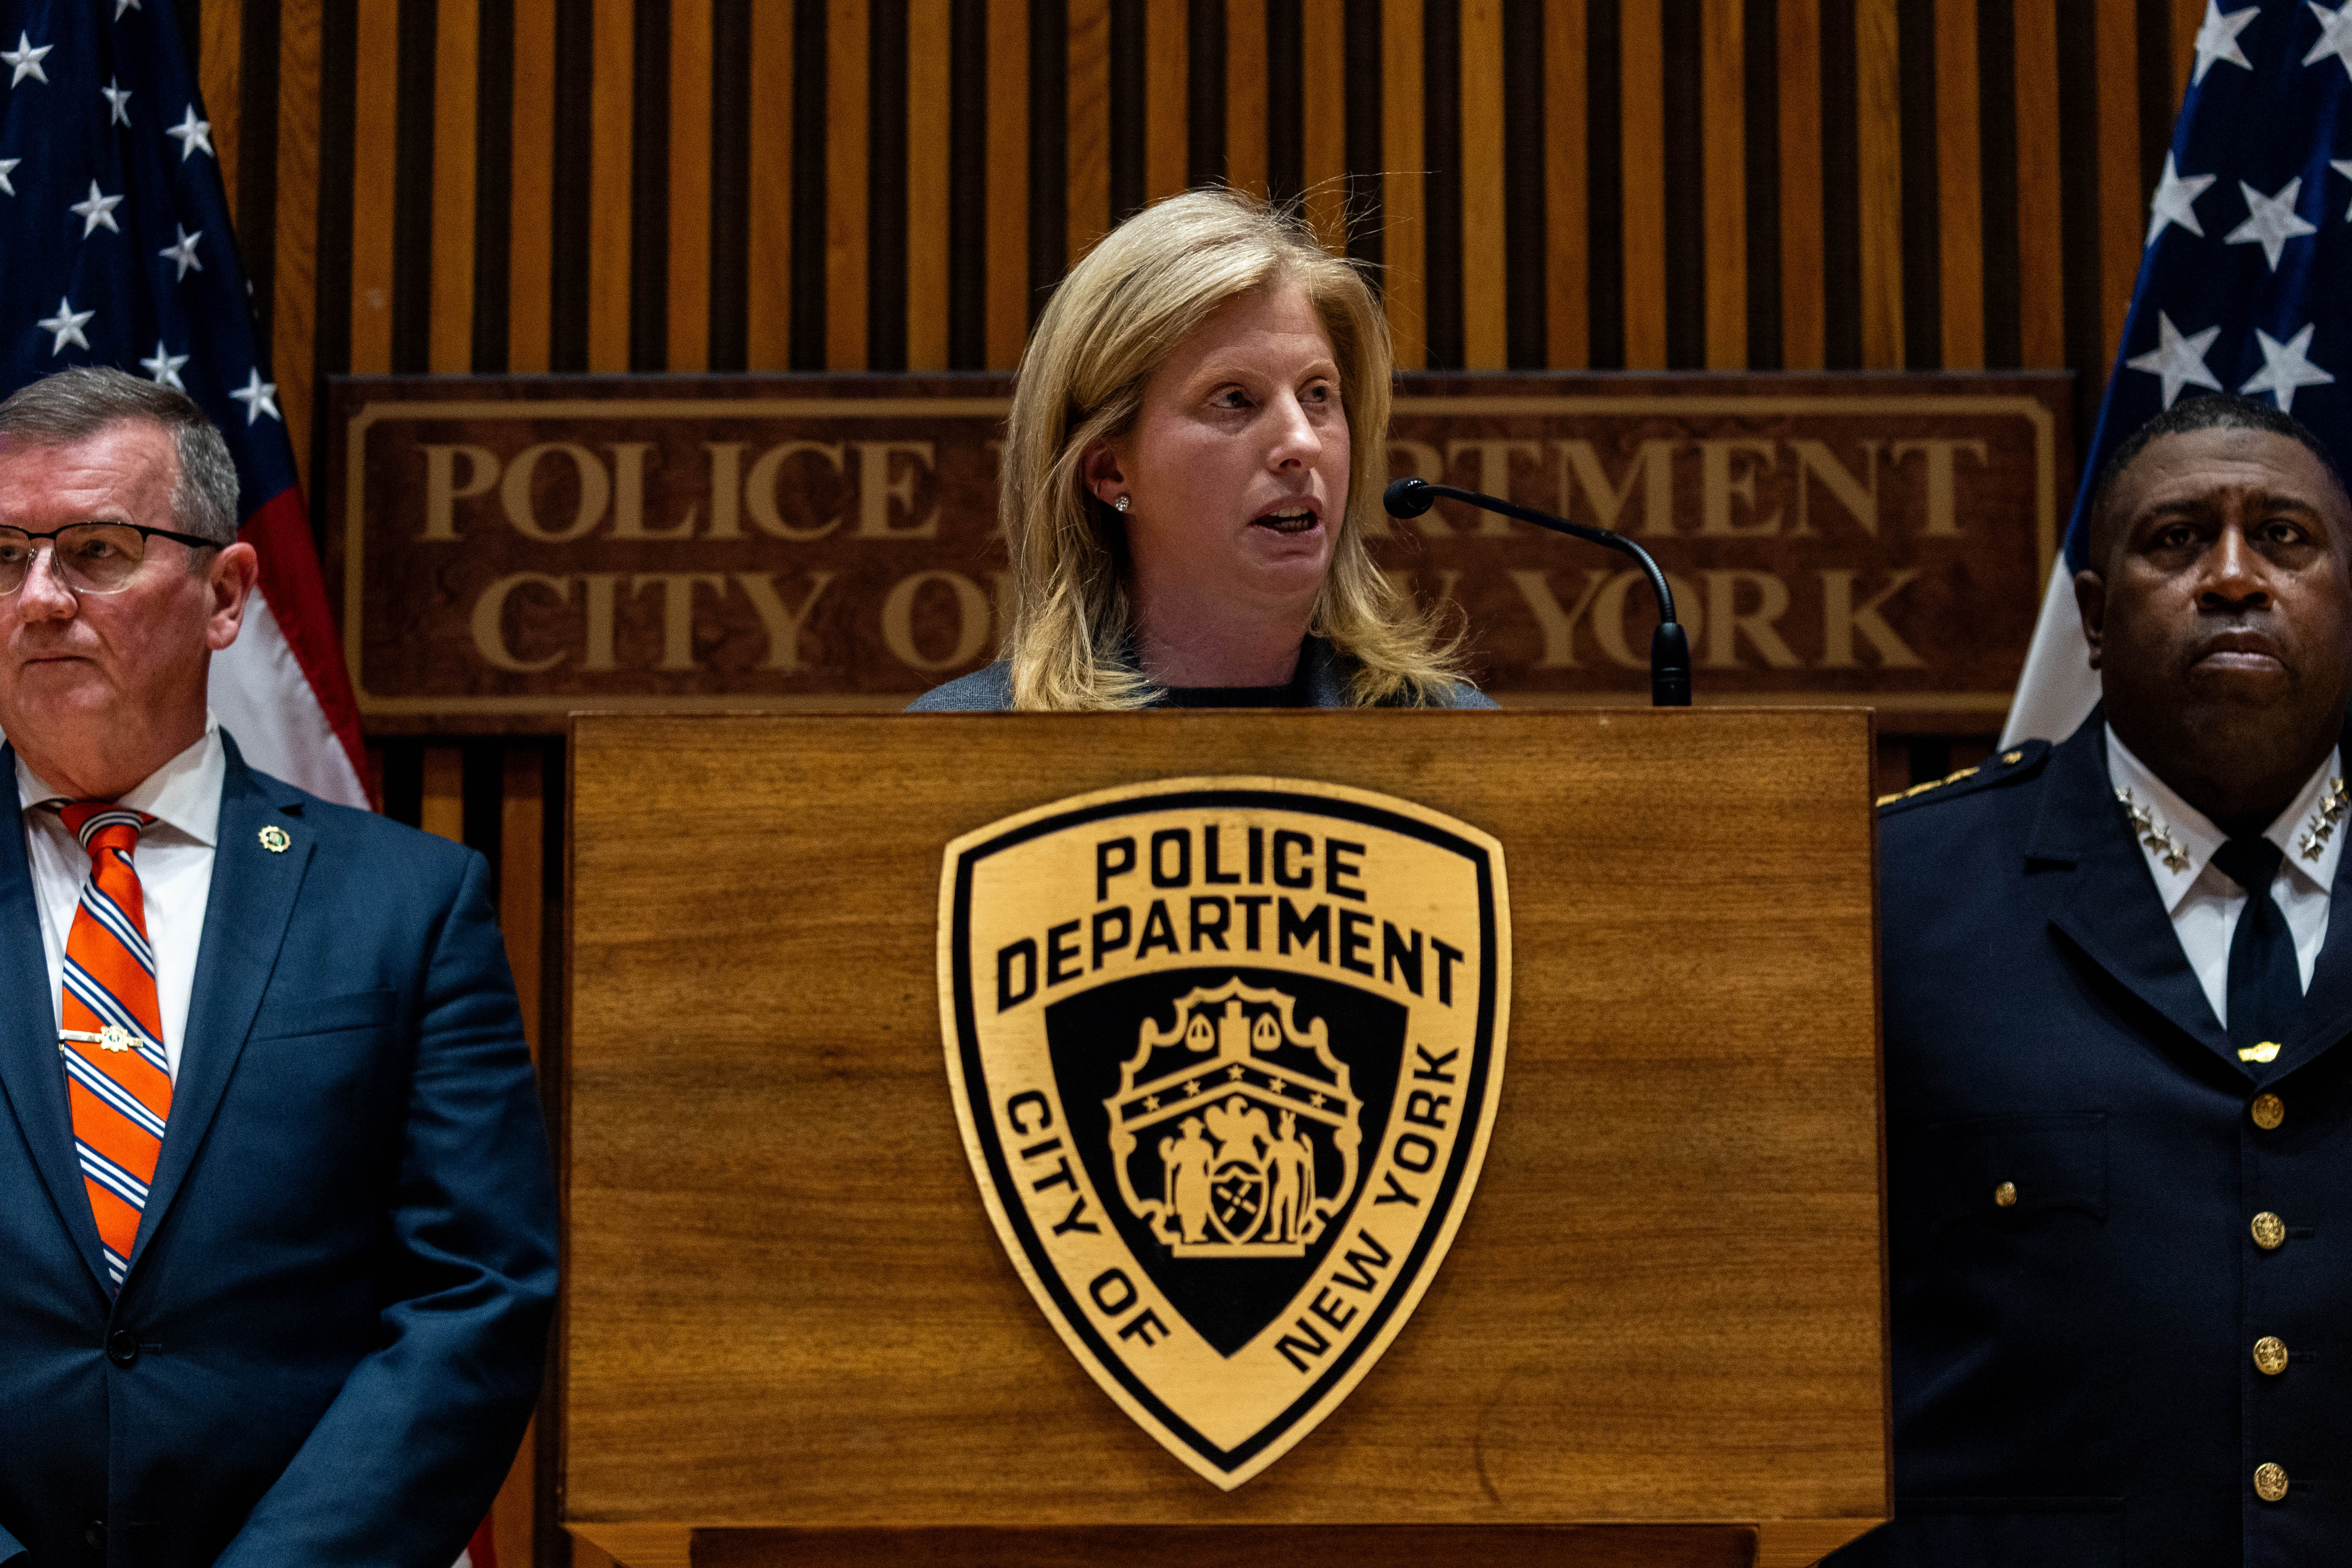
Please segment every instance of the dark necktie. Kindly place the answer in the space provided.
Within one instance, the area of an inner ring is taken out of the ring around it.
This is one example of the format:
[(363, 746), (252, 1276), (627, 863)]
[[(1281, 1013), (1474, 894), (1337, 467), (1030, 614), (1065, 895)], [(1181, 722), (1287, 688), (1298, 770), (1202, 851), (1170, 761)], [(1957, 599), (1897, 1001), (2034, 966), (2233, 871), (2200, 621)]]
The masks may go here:
[(2247, 900), (2231, 943), (2227, 984), (2228, 1034), (2242, 1056), (2265, 1042), (2282, 1042), (2304, 998), (2294, 938), (2284, 913), (2270, 893), (2282, 859), (2282, 850), (2263, 837), (2240, 837), (2228, 840), (2212, 857), (2214, 863), (2246, 892)]

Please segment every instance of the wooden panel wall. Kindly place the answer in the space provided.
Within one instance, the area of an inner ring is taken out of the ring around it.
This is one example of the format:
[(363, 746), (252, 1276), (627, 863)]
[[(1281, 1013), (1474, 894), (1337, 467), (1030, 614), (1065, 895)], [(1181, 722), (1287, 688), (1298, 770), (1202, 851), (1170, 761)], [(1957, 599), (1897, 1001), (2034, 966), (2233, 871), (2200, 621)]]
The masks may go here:
[[(1004, 368), (1016, 363), (1028, 322), (1070, 260), (1122, 215), (1185, 185), (1219, 180), (1305, 204), (1319, 231), (1378, 269), (1403, 364), (1436, 368), (2074, 368), (2087, 430), (2137, 271), (2144, 218), (2204, 6), (2196, 0), (173, 0), (194, 46), (274, 379), (306, 478), (316, 461), (318, 390), (334, 373)], [(398, 742), (373, 750), (385, 809), (488, 850), (535, 1035), (562, 1002), (558, 965), (560, 744)], [(504, 1568), (560, 1564), (569, 1547), (552, 1527), (551, 1450), (528, 1447), (499, 1516)], [(1974, 760), (1981, 741), (1895, 742), (1882, 755), (1882, 788)]]
[(1000, 368), (1015, 363), (1026, 324), (1068, 262), (1119, 216), (1186, 184), (1222, 179), (1306, 205), (1321, 231), (1380, 268), (1404, 363), (1435, 368), (2075, 368), (2095, 401), (2136, 273), (2144, 220), (2201, 6), (2169, 0), (181, 0), (196, 17), (202, 72), (289, 425), (307, 463), (319, 380), (331, 373)]

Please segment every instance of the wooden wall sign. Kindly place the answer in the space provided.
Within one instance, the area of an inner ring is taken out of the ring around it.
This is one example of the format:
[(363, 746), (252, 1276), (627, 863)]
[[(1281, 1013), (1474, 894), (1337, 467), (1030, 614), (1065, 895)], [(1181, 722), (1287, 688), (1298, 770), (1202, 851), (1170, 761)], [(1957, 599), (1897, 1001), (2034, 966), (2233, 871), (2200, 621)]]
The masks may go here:
[[(992, 657), (1008, 594), (994, 520), (995, 465), (1009, 380), (992, 375), (341, 378), (331, 386), (327, 523), (345, 645), (365, 722), (377, 732), (555, 731), (569, 710), (893, 708)], [(2074, 477), (2066, 374), (1528, 375), (1404, 375), (1389, 442), (1391, 470), (1466, 486), (1637, 535), (1668, 568), (1692, 639), (1701, 702), (1866, 702), (1894, 731), (1995, 730), (2023, 661)], [(1413, 523), (1388, 523), (1375, 549), (1391, 572), (1461, 606), (1483, 685), (1510, 705), (1619, 704), (1644, 701), (1647, 595), (1617, 559), (1519, 524), (1442, 505)]]
[(1013, 1265), (1073, 1355), (1118, 1406), (1200, 1476), (1230, 1490), (1278, 1459), (1345, 1400), (1394, 1340), (1433, 1281), (1470, 1203), (1500, 1102), (1510, 990), (1510, 914), (1500, 843), (1476, 828), (1397, 797), (1328, 784), (1243, 776), (1155, 780), (1062, 800), (979, 827), (947, 847), (940, 898), (940, 1003), (951, 1099), (982, 1195)]

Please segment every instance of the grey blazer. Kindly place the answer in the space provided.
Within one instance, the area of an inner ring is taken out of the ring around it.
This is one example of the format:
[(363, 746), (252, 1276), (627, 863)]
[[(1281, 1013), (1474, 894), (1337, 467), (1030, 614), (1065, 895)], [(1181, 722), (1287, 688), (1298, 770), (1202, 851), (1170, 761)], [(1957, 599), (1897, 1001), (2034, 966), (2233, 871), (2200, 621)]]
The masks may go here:
[[(1013, 707), (1009, 664), (998, 662), (933, 689), (910, 703), (906, 711), (1003, 711)], [(1309, 636), (1300, 649), (1309, 707), (1343, 708), (1350, 706), (1347, 685), (1350, 662), (1325, 638)], [(1493, 709), (1497, 705), (1466, 681), (1456, 683), (1430, 706), (1461, 709)]]

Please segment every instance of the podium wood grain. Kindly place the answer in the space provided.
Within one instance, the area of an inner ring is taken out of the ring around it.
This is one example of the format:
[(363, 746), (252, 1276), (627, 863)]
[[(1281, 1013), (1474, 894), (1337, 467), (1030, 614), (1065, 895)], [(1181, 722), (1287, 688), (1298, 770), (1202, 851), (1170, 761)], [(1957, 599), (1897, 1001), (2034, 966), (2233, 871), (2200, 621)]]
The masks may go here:
[[(625, 1560), (698, 1562), (752, 1562), (752, 1527), (813, 1532), (761, 1561), (829, 1561), (814, 1545), (961, 1527), (1733, 1525), (1763, 1563), (1805, 1563), (1887, 1514), (1869, 715), (1857, 710), (1179, 713), (1110, 715), (578, 717), (572, 735), (569, 1246), (563, 1352), (565, 1521)], [(1486, 1166), (1454, 1247), (1414, 1318), (1346, 1405), (1267, 1473), (1228, 1495), (1192, 1477), (1095, 1388), (1021, 1286), (982, 1208), (948, 1099), (934, 973), (940, 850), (955, 836), (1034, 805), (1112, 784), (1204, 773), (1317, 778), (1405, 796), (1483, 827), (1506, 845), (1516, 942), (1507, 1071)]]

